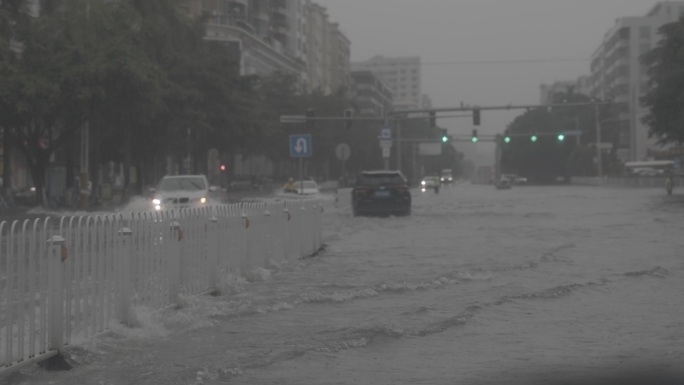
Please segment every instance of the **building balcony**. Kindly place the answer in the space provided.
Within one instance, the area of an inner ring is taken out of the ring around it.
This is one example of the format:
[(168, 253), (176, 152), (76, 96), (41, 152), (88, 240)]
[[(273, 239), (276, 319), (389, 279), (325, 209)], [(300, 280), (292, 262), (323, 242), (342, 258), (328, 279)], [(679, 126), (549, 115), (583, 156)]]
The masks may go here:
[(237, 6), (245, 8), (247, 8), (249, 4), (249, 1), (247, 0), (228, 0), (227, 3), (230, 8)]
[(283, 26), (276, 25), (272, 25), (270, 28), (271, 33), (277, 36), (280, 35), (286, 35), (289, 33), (289, 29)]
[(271, 12), (276, 15), (281, 15), (287, 17), (288, 13), (287, 7), (283, 5), (279, 5), (275, 3), (271, 6)]
[(260, 22), (269, 23), (271, 19), (269, 13), (265, 11), (262, 10), (262, 11), (257, 12), (253, 15), (254, 19), (258, 20)]

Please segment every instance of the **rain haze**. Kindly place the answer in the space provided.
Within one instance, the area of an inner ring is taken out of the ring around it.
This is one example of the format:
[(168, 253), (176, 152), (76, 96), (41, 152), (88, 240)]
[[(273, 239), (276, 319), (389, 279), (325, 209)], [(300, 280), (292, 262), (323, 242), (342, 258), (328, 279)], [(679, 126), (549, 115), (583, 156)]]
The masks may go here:
[[(434, 107), (456, 107), (462, 103), (478, 105), (538, 104), (540, 100), (540, 86), (558, 81), (571, 81), (580, 76), (590, 74), (590, 59), (617, 18), (644, 15), (654, 6), (653, 2), (641, 0), (575, 0), (569, 1), (547, 0), (419, 0), (322, 0), (318, 2), (327, 8), (331, 19), (338, 23), (351, 42), (351, 62), (367, 60), (378, 54), (389, 57), (420, 56), (422, 64), (422, 92), (431, 98)], [(493, 134), (502, 133), (519, 111), (486, 113), (479, 129), (482, 133)], [(439, 123), (454, 133), (468, 134), (473, 127), (467, 119), (453, 119)], [(494, 149), (484, 142), (478, 149), (478, 164), (491, 158)]]
[[(0, 362), (0, 385), (607, 385), (682, 385), (684, 377), (684, 124), (684, 21), (684, 1), (606, 0), (99, 0), (0, 1)], [(390, 67), (361, 70), (352, 66), (379, 56), (391, 59)], [(433, 110), (461, 106), (463, 117), (444, 117)], [(568, 92), (567, 84), (581, 78), (582, 92)], [(400, 60), (419, 56), (419, 69)], [(543, 98), (541, 85), (558, 85)], [(485, 109), (513, 105), (520, 109)], [(548, 106), (551, 99), (569, 103)]]

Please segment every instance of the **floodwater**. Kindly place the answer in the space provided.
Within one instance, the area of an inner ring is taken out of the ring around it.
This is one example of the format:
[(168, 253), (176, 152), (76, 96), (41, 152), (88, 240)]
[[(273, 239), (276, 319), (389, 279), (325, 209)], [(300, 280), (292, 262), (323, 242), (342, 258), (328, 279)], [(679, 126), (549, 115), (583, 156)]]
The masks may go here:
[(274, 261), (265, 269), (257, 269), (248, 277), (224, 277), (220, 296), (188, 297), (184, 306), (159, 313), (140, 308), (135, 309), (140, 325), (132, 329), (114, 325), (111, 333), (77, 343), (66, 354), (74, 369), (64, 372), (46, 372), (33, 366), (2, 380), (10, 384), (162, 384), (298, 384), (445, 384), (590, 383), (617, 376), (654, 375), (674, 371), (684, 363), (684, 200), (681, 196), (668, 197), (659, 189), (632, 190), (575, 186), (524, 186), (498, 191), (491, 186), (460, 184), (445, 187), (439, 195), (415, 191), (412, 217), (356, 218), (351, 215), (348, 190), (340, 190), (338, 203), (327, 197), (323, 232), (326, 249), (315, 257), (292, 262)]

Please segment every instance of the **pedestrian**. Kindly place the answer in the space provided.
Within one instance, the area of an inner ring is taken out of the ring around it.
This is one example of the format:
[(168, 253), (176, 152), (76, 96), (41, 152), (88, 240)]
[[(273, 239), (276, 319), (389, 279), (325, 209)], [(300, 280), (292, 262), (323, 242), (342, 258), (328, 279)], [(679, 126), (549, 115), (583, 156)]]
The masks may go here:
[(669, 176), (666, 179), (666, 190), (668, 195), (672, 195), (673, 190), (673, 186), (674, 182), (673, 183), (673, 178), (671, 175), (667, 175)]
[(288, 181), (283, 187), (283, 191), (287, 193), (297, 193), (297, 188), (292, 177), (290, 177)]

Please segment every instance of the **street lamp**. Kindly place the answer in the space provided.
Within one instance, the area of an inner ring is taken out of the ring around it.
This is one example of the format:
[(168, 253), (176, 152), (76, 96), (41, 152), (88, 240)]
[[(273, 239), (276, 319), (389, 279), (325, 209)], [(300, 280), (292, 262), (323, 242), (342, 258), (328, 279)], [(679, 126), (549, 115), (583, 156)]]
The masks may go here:
[(602, 141), (601, 136), (601, 123), (599, 120), (599, 104), (594, 104), (595, 114), (596, 131), (596, 135), (597, 167), (597, 174), (600, 179), (603, 175), (602, 170), (602, 150), (601, 145)]

